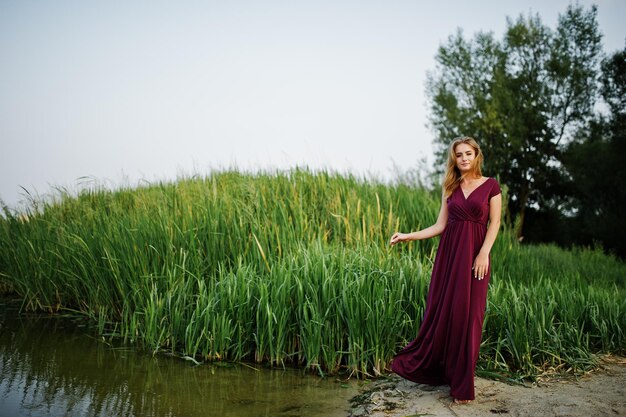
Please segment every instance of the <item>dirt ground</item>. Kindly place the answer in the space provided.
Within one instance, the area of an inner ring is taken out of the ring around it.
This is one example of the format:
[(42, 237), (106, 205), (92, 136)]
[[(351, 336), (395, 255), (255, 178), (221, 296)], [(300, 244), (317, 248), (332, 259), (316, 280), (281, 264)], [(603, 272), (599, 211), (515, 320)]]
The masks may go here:
[(569, 416), (626, 416), (626, 358), (613, 356), (602, 359), (600, 368), (577, 378), (550, 379), (530, 385), (511, 385), (502, 382), (480, 378), (475, 379), (476, 400), (467, 405), (454, 405), (447, 386), (435, 387), (409, 382), (395, 375), (387, 379), (374, 382), (354, 401), (350, 417), (406, 417), (429, 416), (454, 416), (465, 417), (498, 415), (543, 417), (556, 416), (562, 417)]

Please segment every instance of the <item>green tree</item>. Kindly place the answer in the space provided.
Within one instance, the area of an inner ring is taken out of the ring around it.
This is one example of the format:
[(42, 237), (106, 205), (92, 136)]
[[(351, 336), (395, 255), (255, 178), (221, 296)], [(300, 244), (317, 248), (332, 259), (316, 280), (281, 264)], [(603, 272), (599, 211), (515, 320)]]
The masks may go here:
[(617, 52), (604, 61), (602, 67), (602, 97), (611, 112), (608, 116), (598, 116), (587, 129), (581, 129), (577, 138), (569, 144), (563, 156), (563, 163), (569, 174), (570, 183), (568, 189), (571, 190), (573, 218), (569, 219), (570, 229), (575, 231), (575, 243), (587, 244), (596, 241), (601, 242), (605, 248), (613, 251), (623, 258), (626, 258), (626, 243), (622, 234), (626, 227), (626, 218), (623, 213), (626, 206), (626, 188), (621, 185), (621, 179), (626, 177), (626, 165), (623, 161), (623, 153), (626, 148), (626, 47), (621, 51)]
[(517, 218), (518, 234), (522, 236), (526, 209), (530, 206), (553, 208), (561, 203), (560, 190), (564, 183), (561, 159), (563, 149), (577, 130), (591, 121), (596, 96), (601, 52), (601, 38), (596, 20), (597, 8), (592, 6), (588, 11), (579, 6), (570, 6), (560, 18), (554, 32), (543, 24), (539, 16), (520, 17), (514, 21), (508, 18), (506, 31), (501, 41), (497, 41), (492, 33), (479, 33), (467, 41), (460, 30), (438, 49), (436, 70), (428, 75), (427, 93), (431, 104), (430, 120), (435, 131), (439, 166), (445, 160), (447, 147), (452, 138), (461, 135), (473, 136), (480, 142), (486, 155), (485, 170), (491, 175), (497, 175), (510, 190), (509, 213)]

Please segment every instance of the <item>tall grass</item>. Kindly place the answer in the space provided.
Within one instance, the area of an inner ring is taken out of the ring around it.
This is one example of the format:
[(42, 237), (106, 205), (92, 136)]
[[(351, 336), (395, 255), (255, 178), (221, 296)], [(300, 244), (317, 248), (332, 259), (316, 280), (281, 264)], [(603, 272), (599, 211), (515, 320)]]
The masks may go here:
[[(236, 172), (221, 172), (205, 177), (115, 191), (92, 189), (75, 196), (60, 194), (55, 202), (34, 201), (24, 214), (6, 210), (0, 222), (0, 288), (11, 288), (25, 300), (25, 308), (36, 310), (74, 309), (90, 316), (104, 337), (119, 337), (153, 352), (166, 351), (200, 360), (252, 360), (278, 365), (297, 364), (325, 374), (346, 371), (358, 375), (382, 374), (395, 352), (415, 336), (422, 316), (437, 239), (390, 248), (387, 241), (395, 230), (413, 230), (434, 223), (439, 208), (440, 194), (404, 185), (392, 186), (363, 181), (354, 177), (297, 170), (287, 173), (249, 175)], [(593, 249), (562, 250), (552, 246), (521, 246), (505, 227), (492, 250), (493, 271), (481, 355), (480, 368), (530, 377), (548, 369), (585, 369), (593, 365), (596, 352), (625, 352), (626, 265)]]

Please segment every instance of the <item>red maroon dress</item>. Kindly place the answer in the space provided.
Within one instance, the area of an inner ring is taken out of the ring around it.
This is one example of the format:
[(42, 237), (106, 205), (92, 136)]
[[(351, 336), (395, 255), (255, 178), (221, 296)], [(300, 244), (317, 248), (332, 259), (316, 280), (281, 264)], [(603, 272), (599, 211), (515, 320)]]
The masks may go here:
[(479, 353), (490, 268), (483, 280), (473, 278), (472, 265), (481, 248), (485, 238), (489, 216), (489, 200), (501, 192), (498, 182), (494, 178), (489, 178), (466, 198), (459, 186), (447, 200), (448, 220), (440, 241), (433, 269), (423, 321), (416, 338), (397, 354), (392, 363), (392, 371), (411, 381), (433, 385), (450, 385), (450, 396), (462, 400), (474, 400), (474, 372)]

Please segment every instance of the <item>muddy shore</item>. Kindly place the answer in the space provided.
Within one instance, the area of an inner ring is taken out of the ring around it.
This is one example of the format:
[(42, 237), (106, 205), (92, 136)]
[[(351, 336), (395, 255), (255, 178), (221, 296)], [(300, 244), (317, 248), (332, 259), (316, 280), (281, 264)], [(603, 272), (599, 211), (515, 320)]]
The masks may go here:
[(476, 400), (467, 405), (454, 405), (447, 386), (434, 387), (407, 381), (395, 375), (375, 381), (362, 389), (362, 393), (353, 399), (350, 417), (406, 417), (429, 416), (456, 416), (461, 417), (498, 415), (511, 416), (562, 416), (626, 416), (626, 358), (613, 356), (602, 358), (600, 368), (578, 377), (558, 377), (546, 378), (532, 384), (516, 385), (476, 377)]

